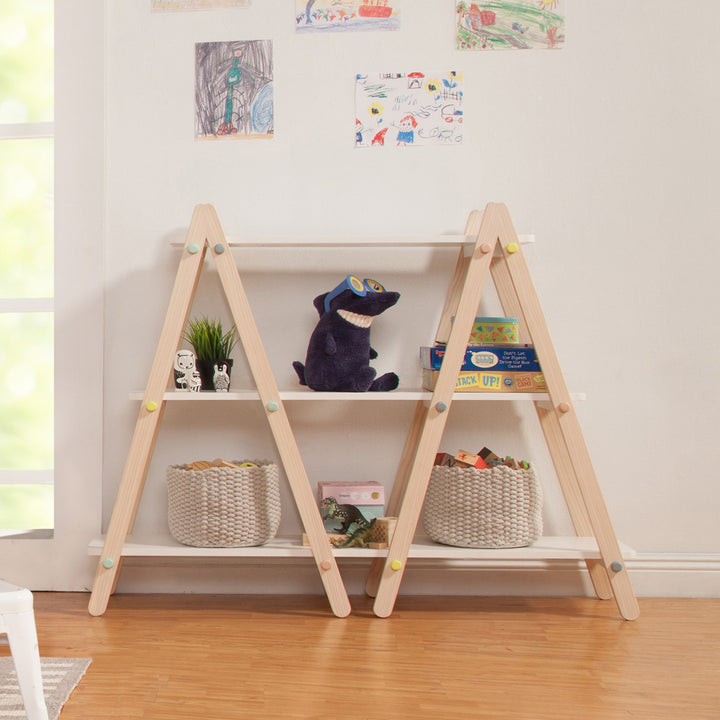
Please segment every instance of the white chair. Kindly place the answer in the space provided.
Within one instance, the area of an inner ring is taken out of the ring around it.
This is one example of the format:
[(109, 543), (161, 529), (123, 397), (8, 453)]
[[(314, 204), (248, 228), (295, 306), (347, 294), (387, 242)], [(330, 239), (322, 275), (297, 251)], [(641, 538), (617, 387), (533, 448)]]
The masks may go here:
[(28, 720), (48, 720), (48, 712), (44, 698), (37, 636), (33, 608), (33, 597), (31, 591), (0, 580), (0, 634), (7, 635)]

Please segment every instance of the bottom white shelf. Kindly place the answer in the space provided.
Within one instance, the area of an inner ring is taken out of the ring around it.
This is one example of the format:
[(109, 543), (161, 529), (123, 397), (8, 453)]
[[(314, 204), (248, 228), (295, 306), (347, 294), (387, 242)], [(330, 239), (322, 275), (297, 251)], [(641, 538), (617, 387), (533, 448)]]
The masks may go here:
[[(594, 537), (546, 536), (539, 539), (530, 547), (501, 549), (458, 548), (439, 544), (423, 538), (417, 538), (411, 547), (408, 557), (441, 560), (466, 560), (484, 562), (491, 564), (549, 560), (564, 560), (573, 561), (601, 558)], [(183, 545), (166, 535), (139, 537), (129, 536), (123, 547), (122, 557), (169, 557), (186, 558), (209, 557), (219, 558), (268, 557), (312, 557), (311, 547), (301, 545), (301, 538), (277, 537), (263, 546), (231, 548), (200, 548)], [(346, 548), (333, 550), (334, 555), (339, 558), (364, 558), (383, 557), (387, 555), (387, 549)], [(91, 541), (87, 553), (92, 556), (101, 556), (104, 538), (96, 538)], [(624, 559), (634, 558), (637, 552), (621, 543), (620, 548)]]

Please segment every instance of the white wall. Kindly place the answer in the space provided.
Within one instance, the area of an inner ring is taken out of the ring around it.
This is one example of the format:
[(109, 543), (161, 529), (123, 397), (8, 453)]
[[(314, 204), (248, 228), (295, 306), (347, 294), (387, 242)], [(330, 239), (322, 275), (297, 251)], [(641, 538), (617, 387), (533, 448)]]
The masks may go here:
[[(712, 362), (720, 345), (711, 313), (719, 301), (713, 194), (717, 187), (720, 49), (714, 41), (720, 6), (712, 0), (697, 0), (682, 11), (670, 0), (573, 0), (567, 7), (567, 46), (561, 51), (462, 53), (453, 49), (453, 1), (417, 0), (404, 3), (401, 32), (296, 36), (292, 0), (257, 0), (246, 10), (152, 15), (147, 0), (110, 0), (107, 6), (107, 199), (105, 331), (104, 524), (110, 514), (137, 411), (127, 392), (144, 387), (179, 256), (166, 241), (183, 236), (195, 203), (213, 202), (228, 234), (432, 234), (462, 231), (468, 213), (490, 201), (507, 202), (519, 232), (535, 232), (538, 243), (526, 251), (569, 387), (588, 394), (578, 410), (617, 535), (640, 552), (651, 571), (677, 560), (678, 574), (636, 572), (638, 592), (657, 594), (717, 593), (719, 555), (716, 422), (718, 397)], [(350, 272), (374, 276), (402, 293), (402, 299), (372, 329), (380, 369), (397, 369), (407, 385), (414, 382), (417, 346), (431, 341), (453, 258), (440, 253), (334, 253), (237, 255), (279, 385), (295, 386), (290, 361), (303, 358), (313, 322), (312, 298)], [(463, 146), (373, 152), (353, 148), (355, 72), (413, 70), (462, 70), (465, 84), (465, 138)], [(197, 143), (193, 138), (194, 42), (269, 38), (275, 43), (275, 138)], [(314, 403), (288, 409), (311, 477), (378, 478), (392, 482), (412, 404), (362, 404), (346, 408)], [(204, 457), (275, 456), (258, 407), (246, 405), (217, 409), (206, 404), (199, 410), (168, 409), (138, 517), (138, 532), (165, 525), (164, 466)], [(526, 407), (486, 405), (476, 415), (466, 406), (454, 406), (443, 448), (487, 446), (537, 462), (547, 486), (546, 533), (557, 534), (572, 530), (538, 429)], [(310, 564), (238, 568), (225, 564), (197, 566), (134, 561), (125, 564), (119, 590), (163, 589), (321, 592)], [(555, 573), (548, 582), (529, 575), (440, 574), (426, 567), (407, 574), (405, 592), (583, 592), (574, 578)], [(198, 312), (227, 312), (211, 298), (217, 280), (211, 271), (199, 290)], [(710, 560), (711, 574), (682, 573), (697, 559)], [(282, 528), (297, 529), (297, 517), (288, 506)], [(240, 360), (235, 381), (248, 376)], [(351, 577), (362, 576), (362, 567), (349, 567)], [(218, 413), (230, 424), (217, 430)]]

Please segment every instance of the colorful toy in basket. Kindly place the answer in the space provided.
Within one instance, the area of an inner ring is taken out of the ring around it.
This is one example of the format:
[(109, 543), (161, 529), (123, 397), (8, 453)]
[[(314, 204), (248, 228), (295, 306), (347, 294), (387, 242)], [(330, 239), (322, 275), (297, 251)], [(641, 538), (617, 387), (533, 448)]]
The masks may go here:
[(400, 296), (397, 292), (388, 291), (379, 283), (370, 279), (361, 280), (356, 276), (348, 275), (336, 288), (315, 298), (313, 303), (319, 314), (320, 318), (310, 338), (305, 364), (296, 361), (292, 363), (301, 384), (317, 391), (345, 391), (354, 392), (377, 391), (390, 391), (397, 388), (399, 381), (398, 376), (391, 371), (376, 378), (376, 370), (370, 366), (370, 361), (378, 356), (370, 344), (370, 327), (375, 317), (396, 304)]

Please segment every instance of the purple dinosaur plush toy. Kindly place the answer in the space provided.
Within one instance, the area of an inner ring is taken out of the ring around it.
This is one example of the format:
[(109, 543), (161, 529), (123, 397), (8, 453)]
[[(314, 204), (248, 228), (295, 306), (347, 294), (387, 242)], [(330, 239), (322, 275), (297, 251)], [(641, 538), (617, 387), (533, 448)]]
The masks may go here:
[(293, 365), (301, 384), (317, 391), (347, 391), (354, 392), (377, 391), (389, 391), (397, 388), (399, 381), (398, 376), (391, 371), (376, 378), (376, 371), (368, 363), (378, 355), (370, 344), (370, 327), (375, 317), (396, 304), (400, 296), (397, 292), (386, 291), (378, 282), (369, 279), (363, 280), (349, 274), (336, 288), (315, 298), (313, 303), (320, 316), (309, 342), (305, 364), (295, 360)]

